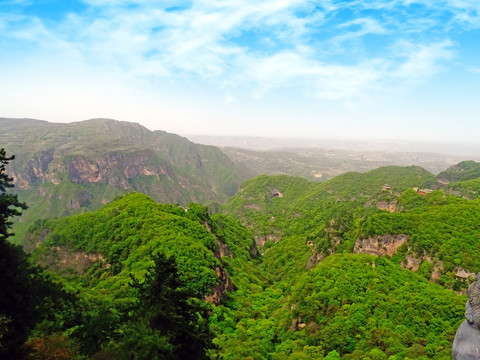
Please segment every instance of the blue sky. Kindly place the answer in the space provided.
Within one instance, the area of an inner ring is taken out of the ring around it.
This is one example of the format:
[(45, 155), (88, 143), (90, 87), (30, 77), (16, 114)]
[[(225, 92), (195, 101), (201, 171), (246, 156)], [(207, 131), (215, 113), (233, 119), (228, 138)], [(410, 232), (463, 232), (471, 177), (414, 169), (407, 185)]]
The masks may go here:
[(480, 0), (319, 0), (241, 0), (203, 1), (146, 0), (0, 0), (0, 116), (37, 118), (58, 122), (71, 122), (97, 117), (105, 117), (141, 123), (151, 129), (160, 129), (181, 134), (208, 134), (352, 139), (408, 139), (432, 141), (480, 143)]

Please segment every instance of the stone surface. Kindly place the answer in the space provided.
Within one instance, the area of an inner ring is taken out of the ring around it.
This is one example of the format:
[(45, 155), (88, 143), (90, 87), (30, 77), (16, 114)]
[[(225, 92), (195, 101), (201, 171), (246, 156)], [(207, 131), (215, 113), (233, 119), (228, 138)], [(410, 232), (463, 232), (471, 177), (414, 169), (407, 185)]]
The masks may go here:
[(468, 297), (465, 314), (466, 319), (457, 330), (452, 348), (452, 358), (455, 360), (480, 360), (480, 280), (480, 273), (476, 276), (476, 281), (471, 284), (468, 289)]
[(370, 237), (366, 239), (358, 239), (355, 244), (354, 249), (354, 254), (361, 253), (379, 256), (383, 256), (387, 255), (392, 256), (396, 253), (399, 247), (404, 244), (407, 240), (407, 236), (402, 234), (396, 235), (392, 235), (388, 234), (383, 236)]
[(469, 324), (466, 319), (460, 326), (455, 336), (452, 349), (452, 358), (455, 360), (476, 360), (480, 359), (480, 330), (477, 329)]

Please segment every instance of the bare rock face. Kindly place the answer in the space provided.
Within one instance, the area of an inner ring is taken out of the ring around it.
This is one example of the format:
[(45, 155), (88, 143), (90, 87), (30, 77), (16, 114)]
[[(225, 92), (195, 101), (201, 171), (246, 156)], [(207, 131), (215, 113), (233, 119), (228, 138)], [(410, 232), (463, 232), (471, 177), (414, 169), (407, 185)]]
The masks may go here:
[(87, 159), (82, 157), (78, 157), (68, 162), (68, 172), (73, 183), (94, 183), (100, 181), (100, 174), (99, 165), (90, 163)]
[(161, 166), (157, 164), (152, 164), (153, 154), (146, 150), (140, 150), (136, 152), (127, 154), (123, 153), (115, 152), (108, 153), (93, 160), (88, 159), (82, 155), (63, 157), (55, 156), (53, 150), (49, 150), (38, 154), (28, 161), (26, 165), (20, 174), (13, 173), (14, 181), (17, 187), (21, 189), (27, 189), (42, 183), (48, 183), (59, 184), (62, 180), (65, 174), (74, 183), (80, 184), (91, 183), (103, 183), (115, 186), (125, 190), (131, 190), (130, 179), (144, 175), (147, 176), (158, 176), (166, 174), (170, 179), (175, 176), (174, 171), (167, 166)]
[(62, 273), (73, 271), (78, 274), (84, 274), (93, 263), (98, 262), (103, 267), (110, 267), (110, 264), (107, 264), (103, 255), (99, 253), (90, 253), (88, 254), (82, 251), (73, 251), (65, 247), (56, 246), (50, 248), (50, 252), (39, 260), (41, 264), (57, 272)]
[(421, 264), (422, 260), (421, 258), (418, 258), (412, 255), (407, 255), (404, 261), (401, 265), (403, 268), (408, 269), (413, 271), (417, 271), (419, 268)]
[(215, 270), (219, 279), (219, 284), (212, 289), (212, 293), (205, 297), (205, 301), (216, 305), (220, 304), (221, 300), (225, 298), (227, 291), (233, 291), (234, 289), (233, 284), (226, 271), (219, 267), (216, 267)]
[(325, 255), (323, 253), (319, 252), (315, 249), (312, 251), (312, 255), (310, 258), (308, 263), (307, 264), (307, 270), (310, 270), (316, 265), (325, 259)]
[(29, 160), (24, 168), (20, 174), (14, 174), (14, 181), (17, 187), (21, 189), (27, 189), (33, 184), (38, 184), (44, 182), (50, 164), (54, 158), (54, 150), (50, 149), (36, 154), (33, 158)]
[(366, 239), (358, 239), (355, 244), (354, 249), (354, 254), (361, 253), (379, 256), (383, 256), (387, 255), (392, 256), (396, 253), (399, 247), (404, 244), (407, 240), (407, 235), (385, 235), (383, 236), (370, 237)]
[(435, 264), (431, 276), (431, 281), (435, 282), (435, 281), (440, 279), (443, 273), (444, 267), (444, 265), (442, 261), (438, 260)]
[(391, 202), (383, 201), (378, 201), (376, 205), (377, 208), (381, 210), (385, 210), (391, 212), (395, 212), (397, 208), (396, 206), (397, 204), (397, 200), (395, 200)]

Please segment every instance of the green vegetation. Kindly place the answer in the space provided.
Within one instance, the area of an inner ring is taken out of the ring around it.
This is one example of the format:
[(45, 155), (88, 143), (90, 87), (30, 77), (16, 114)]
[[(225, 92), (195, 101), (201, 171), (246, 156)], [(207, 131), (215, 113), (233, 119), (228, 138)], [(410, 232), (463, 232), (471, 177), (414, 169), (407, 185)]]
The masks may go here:
[(480, 163), (473, 161), (463, 161), (459, 163), (438, 174), (437, 179), (446, 182), (455, 182), (476, 179), (480, 178)]
[(0, 119), (1, 131), (0, 141), (8, 152), (16, 154), (16, 161), (9, 166), (8, 172), (15, 178), (16, 192), (21, 200), (31, 205), (15, 225), (16, 236), (10, 240), (23, 245), (28, 228), (35, 220), (83, 213), (96, 210), (120, 195), (133, 191), (145, 193), (160, 202), (168, 202), (186, 205), (192, 202), (224, 201), (235, 193), (241, 182), (251, 176), (249, 170), (235, 164), (217, 148), (192, 143), (188, 139), (161, 131), (150, 131), (138, 124), (104, 119), (97, 119), (67, 124), (58, 124), (26, 119)]
[(60, 316), (66, 324), (75, 317), (73, 309), (74, 298), (50, 275), (31, 263), (28, 257), (21, 248), (12, 244), (7, 241), (11, 224), (10, 217), (22, 215), (18, 209), (25, 209), (26, 205), (18, 200), (16, 195), (9, 194), (7, 190), (12, 187), (12, 179), (5, 173), (5, 167), (14, 158), (7, 156), (3, 147), (0, 151), (0, 283), (2, 287), (2, 292), (0, 298), (0, 358), (11, 359), (20, 359), (24, 354), (23, 344), (35, 326), (39, 324), (50, 331), (57, 331), (59, 326), (52, 321)]
[[(234, 312), (227, 308), (213, 318), (222, 330), (215, 340), (219, 346), (218, 355), (223, 359), (253, 358), (262, 359), (330, 359), (339, 354), (344, 359), (450, 359), (450, 348), (457, 327), (462, 320), (465, 299), (426, 280), (407, 270), (401, 269), (390, 261), (373, 256), (348, 254), (330, 256), (310, 271), (297, 278), (292, 288), (285, 288), (285, 281), (281, 281), (261, 291), (252, 291), (248, 299)], [(238, 320), (235, 325), (231, 319), (236, 315)], [(240, 301), (239, 295), (233, 295)]]
[[(436, 181), (434, 176), (421, 168), (390, 166), (363, 173), (347, 173), (322, 183), (285, 175), (261, 176), (247, 181), (227, 204), (219, 205), (219, 214), (210, 214), (207, 207), (194, 203), (184, 206), (160, 203), (141, 193), (122, 194), (96, 211), (55, 219), (39, 219), (29, 228), (28, 243), (32, 258), (50, 270), (41, 270), (29, 264), (25, 254), (21, 265), (6, 264), (7, 273), (25, 273), (21, 284), (12, 285), (32, 306), (29, 310), (18, 308), (18, 318), (0, 308), (0, 352), (12, 334), (11, 322), (19, 323), (15, 346), (28, 358), (52, 358), (52, 348), (63, 355), (62, 359), (266, 359), (270, 360), (299, 359), (449, 359), (454, 334), (463, 317), (466, 296), (462, 295), (469, 281), (455, 278), (459, 267), (469, 271), (480, 271), (480, 262), (474, 255), (480, 251), (479, 200), (470, 200), (438, 190), (422, 195), (413, 189)], [(388, 254), (383, 249), (385, 238), (399, 236), (406, 242)], [(89, 193), (106, 194), (105, 184), (80, 184), (90, 186)], [(408, 257), (419, 260), (418, 270), (403, 269)], [(45, 307), (35, 306), (33, 294), (41, 294)], [(183, 157), (187, 149), (179, 148), (168, 156)], [(359, 245), (368, 240), (378, 248), (366, 249)], [(367, 250), (380, 253), (384, 257), (365, 254)], [(435, 283), (430, 281), (435, 271), (439, 273)], [(107, 121), (100, 121), (105, 126), (113, 126)], [(71, 186), (67, 181), (60, 186)]]

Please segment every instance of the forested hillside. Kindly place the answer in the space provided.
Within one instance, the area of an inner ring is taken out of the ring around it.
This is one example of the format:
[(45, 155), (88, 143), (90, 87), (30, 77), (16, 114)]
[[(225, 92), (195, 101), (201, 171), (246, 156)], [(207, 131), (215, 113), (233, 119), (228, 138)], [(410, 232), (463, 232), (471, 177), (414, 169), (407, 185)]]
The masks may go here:
[[(292, 176), (262, 176), (246, 181), (235, 195), (214, 214), (204, 206), (192, 203), (187, 206), (160, 204), (144, 194), (129, 192), (94, 212), (50, 220), (39, 219), (30, 227), (26, 245), (36, 263), (46, 267), (42, 275), (53, 290), (46, 293), (43, 302), (52, 304), (51, 308), (24, 329), (26, 343), (22, 349), (32, 358), (39, 358), (53, 349), (66, 349), (66, 359), (148, 359), (152, 358), (187, 359), (449, 359), (455, 331), (464, 318), (465, 290), (480, 266), (474, 254), (480, 250), (479, 201), (449, 193), (448, 187), (439, 190), (427, 189), (439, 179), (422, 168), (391, 166), (364, 173), (346, 173), (321, 184)], [(7, 325), (3, 335), (12, 331)]]
[(15, 188), (21, 199), (29, 204), (29, 210), (25, 211), (16, 231), (19, 235), (15, 239), (18, 243), (34, 219), (73, 215), (98, 208), (122, 194), (132, 191), (144, 192), (159, 202), (186, 204), (193, 202), (207, 203), (213, 201), (223, 201), (234, 194), (241, 182), (251, 176), (248, 170), (235, 164), (217, 148), (192, 143), (185, 138), (162, 131), (151, 131), (138, 124), (105, 119), (98, 119), (66, 124), (27, 119), (12, 119), (0, 118), (0, 142), (7, 152), (16, 156), (16, 160), (10, 164), (7, 170), (14, 180)]
[(60, 276), (64, 287), (75, 294), (73, 304), (66, 304), (54, 317), (38, 324), (31, 337), (28, 349), (38, 356), (45, 356), (43, 347), (35, 348), (34, 344), (48, 342), (60, 332), (66, 336), (62, 341), (65, 346), (76, 346), (77, 358), (147, 359), (152, 358), (185, 359), (200, 359), (206, 357), (206, 350), (212, 348), (212, 338), (208, 323), (209, 313), (238, 285), (235, 279), (250, 279), (245, 272), (250, 265), (254, 243), (249, 233), (233, 220), (220, 215), (210, 217), (203, 206), (192, 204), (185, 208), (175, 205), (162, 205), (142, 194), (132, 193), (115, 200), (98, 211), (61, 219), (37, 221), (29, 231), (35, 260)]
[[(82, 312), (69, 322), (75, 327), (63, 329), (69, 340), (80, 345), (78, 351), (87, 356), (106, 354), (122, 359), (127, 357), (146, 359), (149, 355), (169, 348), (156, 348), (161, 338), (177, 347), (170, 329), (155, 328), (151, 321), (143, 322), (152, 315), (145, 307), (137, 285), (148, 281), (156, 254), (175, 260), (181, 287), (191, 298), (202, 299), (203, 306), (194, 310), (205, 319), (209, 316), (209, 330), (203, 322), (195, 326), (206, 336), (200, 343), (208, 347), (208, 357), (215, 359), (253, 358), (258, 359), (314, 359), (333, 358), (338, 354), (346, 359), (399, 357), (447, 359), (456, 327), (463, 316), (465, 298), (429, 282), (425, 278), (380, 257), (360, 254), (331, 255), (309, 270), (306, 265), (313, 248), (304, 242), (295, 242), (295, 237), (283, 237), (278, 243), (259, 248), (265, 255), (255, 255), (256, 247), (251, 233), (234, 220), (224, 215), (209, 215), (202, 206), (192, 204), (186, 208), (158, 204), (142, 194), (129, 194), (95, 212), (56, 220), (40, 221), (31, 228), (30, 240), (36, 247), (33, 254), (37, 261), (60, 273), (67, 287), (76, 289), (77, 299), (82, 305)], [(43, 324), (37, 339), (46, 339), (55, 326)], [(77, 267), (78, 259), (84, 259), (82, 267)], [(172, 304), (169, 312), (178, 311)]]

